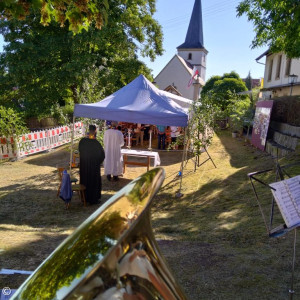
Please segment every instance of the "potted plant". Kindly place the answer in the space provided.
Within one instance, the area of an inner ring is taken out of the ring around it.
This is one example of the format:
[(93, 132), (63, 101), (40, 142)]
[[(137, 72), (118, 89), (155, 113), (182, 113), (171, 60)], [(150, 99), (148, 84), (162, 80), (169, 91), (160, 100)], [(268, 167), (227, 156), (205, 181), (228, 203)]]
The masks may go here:
[(240, 119), (235, 117), (231, 117), (230, 120), (230, 127), (232, 131), (232, 137), (235, 138), (239, 136), (237, 135), (241, 132), (243, 124), (243, 120)]

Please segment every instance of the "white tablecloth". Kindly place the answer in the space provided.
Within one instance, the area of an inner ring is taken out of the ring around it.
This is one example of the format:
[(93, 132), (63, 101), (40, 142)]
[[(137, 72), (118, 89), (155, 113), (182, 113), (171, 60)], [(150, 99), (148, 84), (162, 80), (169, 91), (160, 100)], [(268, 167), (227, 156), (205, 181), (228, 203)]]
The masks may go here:
[(154, 158), (154, 167), (159, 166), (161, 162), (160, 159), (159, 154), (158, 152), (146, 151), (137, 150), (125, 149), (121, 149), (121, 152), (122, 156), (125, 154), (129, 156), (142, 157), (147, 157)]

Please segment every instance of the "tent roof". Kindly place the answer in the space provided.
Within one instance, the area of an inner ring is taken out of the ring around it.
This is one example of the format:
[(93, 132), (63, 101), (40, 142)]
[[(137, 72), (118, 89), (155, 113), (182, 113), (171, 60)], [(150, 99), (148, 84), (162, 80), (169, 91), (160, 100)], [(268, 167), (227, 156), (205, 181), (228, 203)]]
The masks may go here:
[(84, 117), (96, 119), (110, 120), (137, 123), (171, 126), (187, 126), (188, 120), (188, 114), (180, 105), (175, 102), (162, 91), (156, 87), (142, 75), (140, 75), (130, 83), (111, 95), (99, 102), (88, 104), (79, 104), (75, 105), (74, 114), (75, 117)]
[(178, 104), (183, 108), (186, 110), (187, 110), (192, 106), (193, 102), (194, 101), (183, 97), (169, 92), (164, 90), (160, 90), (160, 92), (166, 96), (171, 99)]

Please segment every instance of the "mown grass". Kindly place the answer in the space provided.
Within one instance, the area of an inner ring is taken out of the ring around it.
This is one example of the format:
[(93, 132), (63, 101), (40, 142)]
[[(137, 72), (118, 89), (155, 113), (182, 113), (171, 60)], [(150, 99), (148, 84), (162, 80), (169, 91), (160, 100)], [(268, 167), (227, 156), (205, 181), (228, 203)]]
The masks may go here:
[[(254, 171), (273, 168), (275, 164), (273, 159), (264, 153), (256, 150), (242, 139), (234, 139), (225, 131), (216, 135), (208, 151), (217, 167), (208, 161), (194, 171), (194, 165), (191, 158), (187, 164), (182, 177), (182, 198), (175, 197), (180, 185), (180, 179), (177, 175), (180, 168), (182, 154), (177, 152), (160, 152), (162, 166), (166, 172), (166, 178), (162, 187), (155, 199), (152, 209), (152, 227), (161, 249), (176, 277), (186, 293), (189, 299), (287, 299), (290, 285), (293, 238), (293, 231), (278, 239), (269, 238), (252, 190), (247, 174)], [(56, 165), (67, 163), (69, 154), (64, 148), (48, 154), (43, 154), (12, 163), (6, 162), (0, 165), (1, 180), (0, 185), (0, 250), (0, 266), (6, 268), (33, 270), (55, 249), (60, 242), (97, 208), (93, 206), (83, 208), (76, 197), (72, 201), (71, 211), (65, 211), (63, 202), (56, 198), (57, 180)], [(108, 182), (103, 175), (103, 202), (123, 186), (145, 171), (144, 167), (134, 168), (129, 166), (124, 177), (117, 183)], [(26, 277), (22, 276), (0, 276), (0, 286), (18, 287)], [(266, 215), (270, 212), (271, 195), (269, 190), (258, 187), (263, 203)], [(300, 299), (300, 271), (297, 262), (296, 266), (294, 299)], [(274, 174), (267, 174), (263, 179), (271, 182), (275, 178)], [(291, 175), (299, 174), (299, 168), (292, 168)], [(281, 218), (276, 210), (276, 222), (281, 222)], [(200, 158), (201, 163), (208, 157), (203, 153)], [(288, 161), (295, 160), (295, 156)]]
[[(158, 237), (169, 242), (162, 243), (161, 247), (177, 277), (191, 299), (287, 299), (291, 276), (291, 267), (293, 240), (293, 231), (278, 239), (269, 238), (252, 190), (247, 174), (255, 171), (273, 168), (275, 164), (274, 160), (264, 153), (257, 151), (240, 139), (236, 140), (231, 138), (228, 133), (224, 132), (215, 137), (214, 142), (208, 151), (218, 168), (216, 170), (209, 160), (194, 173), (192, 164), (188, 165), (183, 180), (183, 189), (184, 197), (179, 199), (169, 196), (173, 188), (169, 185), (166, 192), (163, 187), (153, 210), (153, 226)], [(271, 205), (271, 191), (265, 188), (258, 187), (265, 214), (269, 217)], [(299, 283), (300, 273), (296, 266), (295, 292), (294, 299), (300, 299)], [(271, 172), (262, 179), (271, 182), (275, 180), (275, 172)], [(288, 170), (292, 176), (300, 174), (299, 167)], [(275, 209), (276, 221), (282, 222), (280, 215)], [(293, 161), (299, 157), (295, 156), (289, 160)], [(287, 160), (282, 160), (280, 164), (286, 164)]]

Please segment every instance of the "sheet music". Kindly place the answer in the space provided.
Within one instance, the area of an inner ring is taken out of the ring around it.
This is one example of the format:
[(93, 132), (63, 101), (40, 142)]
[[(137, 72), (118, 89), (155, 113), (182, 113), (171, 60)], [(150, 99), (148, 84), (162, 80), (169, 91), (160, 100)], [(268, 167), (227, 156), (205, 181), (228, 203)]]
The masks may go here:
[(280, 210), (287, 227), (291, 227), (299, 223), (300, 223), (300, 174), (298, 176), (270, 184), (276, 191), (272, 190), (273, 195)]

